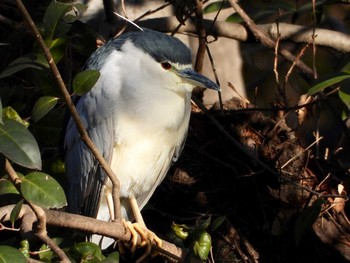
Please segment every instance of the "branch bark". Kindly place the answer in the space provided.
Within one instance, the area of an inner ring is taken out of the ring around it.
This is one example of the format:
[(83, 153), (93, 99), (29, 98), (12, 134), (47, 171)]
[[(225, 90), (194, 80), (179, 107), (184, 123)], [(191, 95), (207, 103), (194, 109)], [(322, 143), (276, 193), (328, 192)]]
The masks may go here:
[[(131, 238), (131, 234), (129, 230), (125, 229), (124, 225), (120, 222), (108, 222), (89, 217), (82, 216), (80, 215), (46, 209), (42, 209), (46, 217), (46, 222), (48, 225), (79, 230), (93, 234), (97, 234), (102, 235), (126, 242), (129, 242)], [(179, 248), (173, 244), (163, 240), (161, 248), (154, 244), (153, 249), (159, 252), (163, 256), (178, 261), (183, 261), (187, 253), (183, 249)], [(35, 214), (28, 205), (23, 205), (19, 217), (22, 221), (21, 226), (21, 230), (25, 232), (28, 236), (33, 230), (32, 226), (38, 220)], [(9, 205), (0, 208), (0, 222), (5, 222), (10, 220), (10, 214), (15, 205)], [(141, 239), (138, 239), (138, 245), (141, 245)]]
[[(309, 43), (313, 34), (313, 27), (307, 27), (285, 23), (279, 23), (278, 30), (276, 23), (264, 24), (256, 25), (259, 30), (268, 35), (273, 39), (277, 39), (279, 32), (280, 34), (280, 40), (286, 40), (298, 43)], [(211, 35), (215, 37), (223, 37), (239, 41), (248, 43), (256, 41), (250, 37), (249, 30), (244, 26), (240, 24), (232, 23), (221, 21), (215, 21), (207, 19), (203, 19), (203, 25), (208, 35)], [(323, 46), (331, 48), (340, 52), (349, 53), (350, 51), (350, 36), (346, 34), (326, 29), (317, 28), (314, 33), (318, 36), (315, 39), (315, 44), (319, 46)], [(163, 17), (159, 18), (155, 18), (138, 21), (137, 24), (144, 27), (164, 32), (172, 32), (178, 27), (179, 23), (175, 17)], [(196, 34), (197, 32), (195, 25), (191, 20), (187, 20), (183, 26), (179, 28), (178, 33), (191, 33)]]

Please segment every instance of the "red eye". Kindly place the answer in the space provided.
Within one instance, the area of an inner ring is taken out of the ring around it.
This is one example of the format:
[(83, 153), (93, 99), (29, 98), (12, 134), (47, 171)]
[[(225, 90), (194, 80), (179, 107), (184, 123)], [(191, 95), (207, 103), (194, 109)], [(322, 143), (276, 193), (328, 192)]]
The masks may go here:
[(172, 66), (170, 63), (166, 62), (162, 62), (161, 64), (162, 68), (164, 68), (165, 70), (169, 70), (173, 67)]

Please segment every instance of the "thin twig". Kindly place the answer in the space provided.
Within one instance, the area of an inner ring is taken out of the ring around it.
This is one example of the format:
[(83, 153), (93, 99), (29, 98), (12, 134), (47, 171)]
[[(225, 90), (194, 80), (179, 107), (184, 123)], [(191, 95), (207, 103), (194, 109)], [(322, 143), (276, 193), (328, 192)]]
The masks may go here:
[(70, 95), (67, 90), (66, 86), (56, 65), (50, 51), (47, 47), (39, 31), (32, 20), (30, 15), (21, 0), (16, 0), (18, 7), (29, 27), (33, 33), (38, 43), (42, 49), (45, 56), (54, 75), (60, 91), (64, 98), (66, 102), (68, 108), (75, 122), (81, 137), (81, 140), (85, 143), (97, 160), (106, 173), (108, 177), (111, 181), (113, 186), (112, 193), (114, 204), (114, 218), (120, 221), (121, 219), (119, 192), (120, 186), (119, 181), (117, 177), (112, 170), (107, 162), (89, 137), (88, 134), (83, 125), (79, 115), (71, 99)]
[[(46, 215), (42, 208), (34, 204), (28, 200), (26, 200), (26, 201), (32, 210), (35, 214), (37, 219), (37, 226), (38, 226), (35, 234), (55, 252), (62, 262), (70, 262), (70, 261), (62, 249), (47, 235), (46, 222)], [(20, 194), (21, 192), (21, 181), (17, 174), (8, 160), (6, 158), (5, 165), (5, 169), (9, 178), (14, 185)]]
[[(241, 17), (244, 20), (248, 27), (257, 39), (264, 45), (268, 47), (273, 49), (276, 46), (275, 41), (270, 38), (262, 31), (258, 28), (254, 22), (245, 12), (235, 0), (229, 0), (230, 3), (233, 8)], [(308, 76), (309, 80), (311, 80), (313, 76), (313, 71), (306, 64), (301, 61), (296, 61), (297, 58), (286, 49), (281, 48), (280, 50), (279, 48), (279, 53), (289, 61), (293, 63), (295, 60), (297, 66), (305, 73), (307, 78)]]

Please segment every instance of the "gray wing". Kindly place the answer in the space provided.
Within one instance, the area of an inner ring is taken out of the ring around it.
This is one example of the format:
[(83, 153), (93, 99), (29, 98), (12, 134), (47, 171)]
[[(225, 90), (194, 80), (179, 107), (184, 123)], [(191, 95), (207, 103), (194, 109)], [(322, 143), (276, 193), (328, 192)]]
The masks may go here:
[[(77, 129), (73, 119), (70, 119), (67, 127), (65, 139), (66, 156), (65, 163), (68, 180), (67, 199), (68, 197), (68, 209), (70, 212), (82, 214), (96, 218), (99, 206), (101, 189), (105, 181), (106, 175), (95, 158), (87, 147), (81, 140)], [(103, 77), (101, 76), (94, 88), (80, 99), (77, 105), (77, 110), (90, 137), (100, 152), (109, 163), (110, 161), (114, 145), (115, 137), (114, 117), (115, 106), (114, 99), (117, 94), (110, 94), (111, 88), (102, 87)], [(118, 90), (119, 89), (115, 89), (114, 93)]]

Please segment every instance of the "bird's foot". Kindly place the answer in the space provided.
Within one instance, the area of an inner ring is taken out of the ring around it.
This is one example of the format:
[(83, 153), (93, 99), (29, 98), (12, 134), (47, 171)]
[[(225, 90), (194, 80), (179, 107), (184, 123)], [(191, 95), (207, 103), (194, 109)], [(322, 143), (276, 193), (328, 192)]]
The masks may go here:
[(123, 218), (123, 224), (124, 224), (126, 228), (130, 230), (132, 239), (131, 240), (131, 252), (134, 253), (137, 247), (138, 239), (139, 235), (141, 239), (141, 243), (140, 246), (142, 247), (146, 247), (146, 251), (145, 252), (137, 261), (138, 262), (142, 262), (147, 256), (151, 254), (152, 244), (152, 243), (156, 243), (157, 246), (160, 247), (162, 246), (162, 240), (153, 232), (138, 223), (132, 223), (129, 221), (125, 221)]

